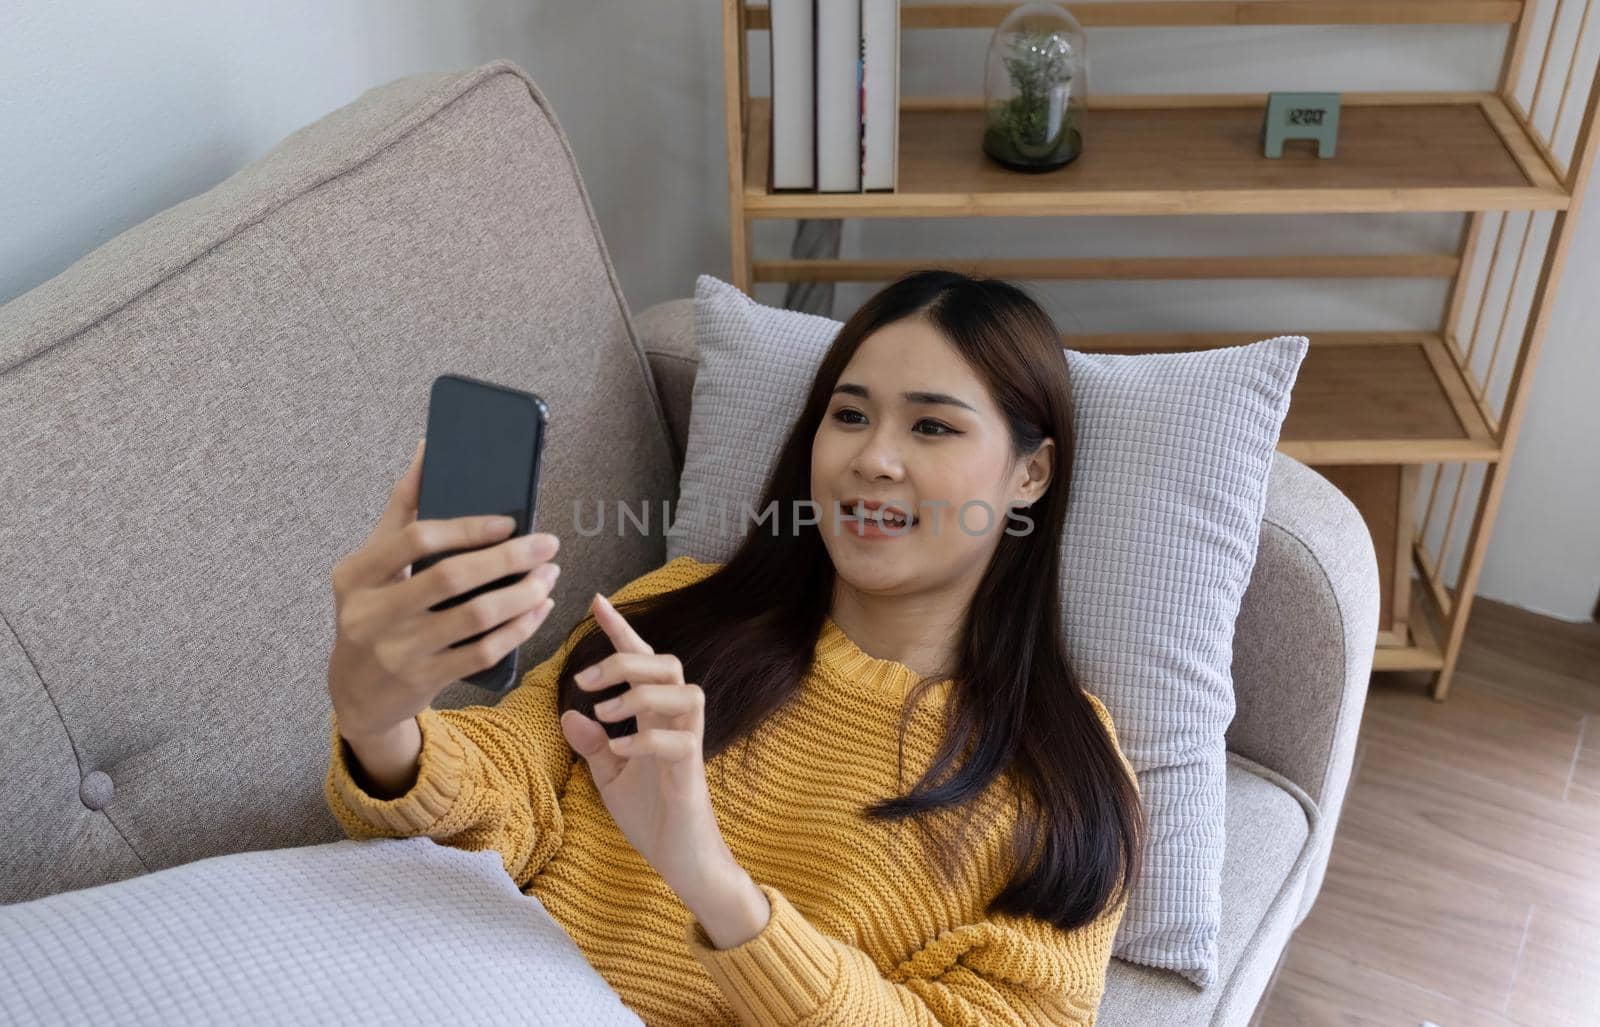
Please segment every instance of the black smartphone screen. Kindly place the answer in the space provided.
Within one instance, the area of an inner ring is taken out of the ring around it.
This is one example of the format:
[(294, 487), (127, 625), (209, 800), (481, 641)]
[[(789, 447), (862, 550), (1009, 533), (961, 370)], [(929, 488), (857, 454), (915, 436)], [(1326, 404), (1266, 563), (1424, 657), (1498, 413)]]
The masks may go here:
[[(536, 528), (538, 477), (548, 413), (544, 400), (532, 393), (456, 374), (442, 374), (434, 380), (430, 392), (417, 518), (440, 519), (499, 513), (513, 517), (517, 525), (511, 537), (528, 534)], [(498, 664), (463, 679), (494, 691), (504, 691), (516, 682), (518, 650), (513, 648)], [(437, 603), (432, 609), (441, 611), (517, 581), (525, 575), (514, 573)], [(428, 555), (412, 565), (413, 576), (463, 550)], [(452, 644), (459, 647), (482, 638), (486, 631)]]

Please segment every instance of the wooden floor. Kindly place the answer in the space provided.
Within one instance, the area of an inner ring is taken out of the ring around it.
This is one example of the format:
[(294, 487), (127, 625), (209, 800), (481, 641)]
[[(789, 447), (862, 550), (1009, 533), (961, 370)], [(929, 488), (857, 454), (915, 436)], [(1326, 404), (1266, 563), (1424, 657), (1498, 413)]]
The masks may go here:
[(1473, 604), (1459, 664), (1447, 701), (1436, 704), (1426, 696), (1427, 674), (1374, 674), (1365, 712), (1353, 779), (1322, 890), (1307, 920), (1298, 928), (1259, 1022), (1267, 1027), (1310, 1024), (1465, 1027), (1595, 1027), (1600, 1024), (1600, 624), (1567, 624), (1480, 598)]

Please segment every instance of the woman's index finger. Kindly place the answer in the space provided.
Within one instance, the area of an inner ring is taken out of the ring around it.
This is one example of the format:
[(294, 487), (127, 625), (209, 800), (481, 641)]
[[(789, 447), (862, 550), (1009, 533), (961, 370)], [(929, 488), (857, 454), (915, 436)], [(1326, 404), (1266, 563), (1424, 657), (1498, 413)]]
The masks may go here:
[(611, 641), (618, 652), (651, 654), (655, 651), (639, 635), (607, 598), (599, 593), (595, 593), (596, 620)]

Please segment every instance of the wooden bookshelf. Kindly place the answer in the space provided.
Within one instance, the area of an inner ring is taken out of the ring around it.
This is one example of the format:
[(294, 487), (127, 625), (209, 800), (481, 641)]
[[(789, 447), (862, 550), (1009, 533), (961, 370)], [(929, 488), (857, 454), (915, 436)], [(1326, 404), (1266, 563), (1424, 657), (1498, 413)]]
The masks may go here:
[[(1492, 92), (1343, 92), (1337, 157), (1325, 159), (1291, 143), (1280, 160), (1264, 158), (1258, 138), (1266, 94), (1090, 95), (1085, 150), (1072, 164), (1047, 174), (1015, 174), (982, 153), (983, 98), (902, 96), (896, 190), (830, 194), (769, 188), (770, 99), (749, 94), (747, 49), (751, 34), (769, 28), (768, 7), (723, 0), (725, 103), (733, 283), (751, 295), (757, 282), (887, 282), (910, 268), (936, 265), (1016, 280), (1297, 278), (1434, 278), (1451, 283), (1437, 327), (1409, 332), (1325, 332), (1278, 324), (1241, 332), (1066, 334), (1063, 345), (1095, 352), (1156, 352), (1241, 344), (1283, 333), (1310, 337), (1278, 448), (1326, 473), (1362, 511), (1378, 545), (1384, 594), (1375, 669), (1435, 670), (1432, 697), (1446, 697), (1580, 203), (1595, 156), (1600, 70), (1572, 58), (1590, 48), (1561, 13), (1562, 33), (1533, 30), (1541, 0), (1130, 0), (1065, 5), (1085, 28), (1216, 27), (1251, 25), (1509, 25), (1499, 82)], [(1459, 211), (1466, 215), (1454, 252), (1386, 255), (1309, 255), (1079, 258), (756, 259), (751, 243), (753, 222), (764, 219), (1402, 213)], [(993, 29), (1016, 5), (901, 3), (901, 30)], [(1486, 284), (1511, 269), (1504, 304), (1465, 303), (1479, 260), (1489, 263)], [(1525, 275), (1535, 277), (1532, 306), (1520, 326), (1507, 316)], [(1446, 581), (1444, 559), (1461, 529), (1467, 533), (1454, 581)], [(1517, 95), (1525, 59), (1539, 61), (1530, 100)], [(1555, 126), (1547, 137), (1528, 114), (1555, 105)], [(1476, 497), (1464, 496), (1468, 464), (1484, 471)], [(1573, 119), (1580, 119), (1569, 152), (1556, 151)], [(1541, 215), (1551, 228), (1541, 245), (1532, 230)], [(1600, 0), (1584, 0), (1582, 32), (1591, 32), (1589, 8)], [(1509, 380), (1498, 403), (1486, 382)]]

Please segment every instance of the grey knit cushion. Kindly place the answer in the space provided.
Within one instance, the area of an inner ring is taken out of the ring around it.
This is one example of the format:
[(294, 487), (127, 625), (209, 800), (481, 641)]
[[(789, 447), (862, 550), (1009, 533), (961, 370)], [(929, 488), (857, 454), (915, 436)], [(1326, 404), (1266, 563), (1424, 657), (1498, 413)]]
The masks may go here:
[[(1282, 335), (1248, 345), (1193, 352), (1137, 355), (1064, 352), (1073, 382), (1076, 444), (1062, 571), (1066, 647), (1086, 689), (1102, 699), (1117, 726), (1120, 745), (1137, 771), (1150, 822), (1145, 871), (1131, 896), (1113, 952), (1124, 960), (1175, 970), (1202, 988), (1215, 982), (1224, 837), (1225, 731), (1235, 713), (1230, 668), (1234, 625), (1254, 564), (1271, 460), (1308, 338)], [(841, 323), (832, 319), (763, 306), (729, 284), (703, 274), (696, 282), (695, 315), (699, 355), (676, 524), (668, 535), (668, 556), (725, 561), (739, 542), (741, 511), (756, 507), (771, 464)]]
[(216, 856), (121, 881), (0, 907), (0, 1024), (399, 1024), (638, 1025), (642, 1024), (538, 900), (517, 890), (497, 852), (447, 848), (426, 837), (353, 841)]

